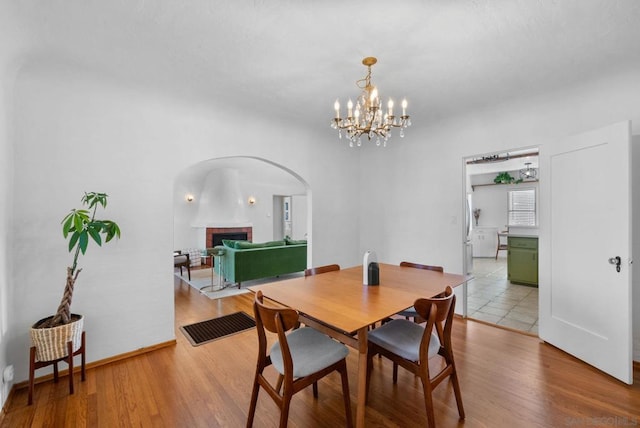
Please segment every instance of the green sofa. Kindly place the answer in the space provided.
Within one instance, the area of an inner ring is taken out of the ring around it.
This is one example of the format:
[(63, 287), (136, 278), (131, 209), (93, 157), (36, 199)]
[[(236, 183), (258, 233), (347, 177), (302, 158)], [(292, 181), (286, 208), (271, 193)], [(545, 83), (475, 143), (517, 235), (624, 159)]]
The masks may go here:
[(220, 266), (222, 265), (224, 278), (229, 282), (238, 284), (239, 289), (241, 282), (251, 280), (278, 276), (284, 274), (304, 271), (307, 266), (307, 241), (299, 241), (283, 240), (257, 244), (244, 241), (222, 241), (226, 245), (216, 247), (208, 253), (224, 252), (222, 263), (218, 263), (219, 257), (216, 258), (215, 269), (217, 274), (220, 275)]

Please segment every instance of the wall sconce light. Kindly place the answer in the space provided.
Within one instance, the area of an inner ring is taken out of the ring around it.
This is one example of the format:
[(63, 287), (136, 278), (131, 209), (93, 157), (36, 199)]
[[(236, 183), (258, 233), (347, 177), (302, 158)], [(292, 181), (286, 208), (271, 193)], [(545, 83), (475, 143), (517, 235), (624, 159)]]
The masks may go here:
[(254, 205), (256, 202), (256, 200), (254, 196), (250, 196), (248, 199), (248, 204), (250, 205)]
[(185, 197), (186, 201), (188, 202), (192, 202), (194, 200), (194, 196), (191, 194), (187, 194)]

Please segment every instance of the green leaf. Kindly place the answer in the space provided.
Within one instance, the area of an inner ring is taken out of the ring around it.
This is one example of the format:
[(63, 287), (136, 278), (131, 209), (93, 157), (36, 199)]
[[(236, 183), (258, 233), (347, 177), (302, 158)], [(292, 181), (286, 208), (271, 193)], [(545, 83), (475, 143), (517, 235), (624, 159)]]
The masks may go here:
[(83, 231), (80, 233), (79, 240), (79, 247), (83, 255), (85, 254), (88, 244), (88, 235), (87, 231)]
[(79, 238), (79, 236), (80, 234), (76, 231), (75, 230), (71, 237), (69, 243), (69, 252), (71, 252), (75, 246)]
[(120, 236), (120, 230), (117, 224), (111, 221), (106, 221), (107, 225), (106, 226), (106, 233), (107, 233), (105, 242), (108, 242), (112, 240), (114, 236), (118, 238), (119, 240)]
[(65, 239), (66, 239), (72, 227), (73, 221), (73, 217), (72, 213), (69, 213), (63, 220), (63, 235)]
[(102, 242), (101, 235), (100, 237), (99, 231), (91, 227), (86, 230), (90, 233), (89, 234), (98, 245), (101, 246)]

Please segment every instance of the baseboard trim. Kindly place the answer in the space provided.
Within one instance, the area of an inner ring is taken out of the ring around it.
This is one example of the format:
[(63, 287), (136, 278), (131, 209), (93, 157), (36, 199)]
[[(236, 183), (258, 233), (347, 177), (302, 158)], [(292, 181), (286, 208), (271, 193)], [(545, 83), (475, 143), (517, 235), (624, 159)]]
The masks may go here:
[[(92, 362), (86, 364), (86, 369), (89, 370), (123, 360), (131, 358), (164, 348), (176, 345), (177, 341), (175, 339), (164, 342), (154, 345), (137, 349), (133, 351), (117, 355), (100, 360)], [(8, 403), (14, 390), (28, 387), (29, 381), (25, 381), (14, 384), (5, 403)], [(34, 383), (36, 384), (48, 381), (53, 379), (53, 373), (35, 378)], [(63, 376), (68, 373), (68, 369), (64, 369), (59, 371), (59, 376)], [(74, 374), (82, 369), (74, 363)], [(0, 421), (2, 417), (0, 414)]]

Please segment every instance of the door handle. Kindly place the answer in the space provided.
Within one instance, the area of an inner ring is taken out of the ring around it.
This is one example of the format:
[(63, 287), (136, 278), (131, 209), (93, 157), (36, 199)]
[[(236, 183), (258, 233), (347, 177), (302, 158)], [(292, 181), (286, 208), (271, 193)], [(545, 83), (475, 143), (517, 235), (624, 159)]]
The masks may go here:
[(621, 271), (621, 258), (620, 256), (617, 256), (609, 258), (609, 263), (616, 266), (616, 271), (619, 272)]

